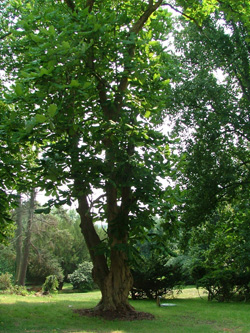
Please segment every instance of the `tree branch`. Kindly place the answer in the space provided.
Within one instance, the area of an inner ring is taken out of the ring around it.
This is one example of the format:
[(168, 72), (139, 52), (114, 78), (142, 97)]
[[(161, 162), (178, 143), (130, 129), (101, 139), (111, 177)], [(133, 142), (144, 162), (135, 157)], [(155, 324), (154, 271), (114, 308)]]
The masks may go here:
[(75, 10), (75, 3), (71, 0), (65, 0), (66, 3), (70, 9), (74, 12)]
[(153, 1), (149, 1), (149, 5), (147, 9), (141, 16), (138, 20), (138, 21), (134, 23), (134, 24), (130, 30), (130, 34), (133, 33), (138, 34), (141, 30), (146, 22), (153, 12), (154, 12), (162, 5), (163, 1), (164, 0), (159, 0), (154, 4), (153, 5)]
[(8, 36), (12, 34), (12, 32), (8, 32), (8, 33), (3, 34), (5, 35), (0, 36), (0, 40), (2, 40)]
[(164, 4), (164, 6), (168, 6), (169, 7), (175, 11), (180, 14), (184, 17), (195, 23), (200, 30), (201, 28), (201, 27), (195, 18), (194, 18), (189, 15), (188, 15), (184, 12), (178, 9), (172, 5), (168, 3), (166, 4)]
[(87, 0), (86, 5), (86, 7), (89, 7), (89, 14), (91, 12), (95, 1), (93, 0)]
[(88, 214), (89, 214), (91, 210), (94, 206), (94, 204), (98, 202), (101, 198), (106, 197), (106, 194), (103, 194), (98, 197), (98, 198), (91, 202), (91, 205), (90, 203), (89, 208), (87, 212), (85, 213)]
[[(128, 38), (132, 36), (133, 34), (136, 35), (140, 32), (147, 21), (152, 14), (154, 12), (162, 5), (163, 1), (164, 0), (158, 0), (154, 5), (152, 0), (150, 0), (149, 3), (148, 7), (146, 10), (140, 17), (133, 25), (130, 30), (128, 36)], [(118, 91), (115, 98), (115, 106), (118, 114), (122, 106), (122, 103), (123, 95), (127, 88), (128, 84), (128, 80), (130, 72), (131, 72), (129, 68), (125, 64), (122, 77), (118, 86)], [(133, 43), (134, 44), (128, 46), (128, 53), (131, 60), (133, 59), (135, 52), (135, 44)]]

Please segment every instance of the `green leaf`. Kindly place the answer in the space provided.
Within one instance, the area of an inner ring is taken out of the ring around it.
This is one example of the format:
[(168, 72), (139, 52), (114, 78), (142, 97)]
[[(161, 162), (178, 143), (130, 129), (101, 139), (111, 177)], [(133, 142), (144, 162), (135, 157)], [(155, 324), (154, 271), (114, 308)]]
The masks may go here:
[(83, 86), (83, 89), (86, 89), (92, 85), (92, 82), (85, 82)]
[(36, 120), (34, 116), (31, 120), (27, 121), (25, 127), (26, 133), (30, 133), (33, 129), (36, 124)]
[(40, 71), (39, 76), (48, 75), (49, 73), (47, 69), (46, 68), (42, 68)]
[(50, 207), (46, 207), (44, 208), (40, 208), (35, 210), (35, 214), (49, 214), (51, 210), (51, 208)]
[(149, 118), (151, 114), (151, 112), (150, 111), (146, 111), (145, 115), (144, 116), (145, 118)]
[(54, 36), (56, 32), (54, 26), (50, 26), (48, 32), (49, 30), (49, 34), (52, 36)]
[(35, 117), (36, 123), (44, 123), (46, 120), (47, 119), (46, 116), (45, 116), (41, 114), (37, 114)]
[(23, 91), (22, 86), (20, 83), (17, 83), (14, 89), (16, 94), (18, 95), (16, 96), (22, 96), (23, 95)]
[(51, 104), (48, 109), (48, 114), (51, 118), (52, 117), (56, 114), (57, 109), (57, 105), (55, 104)]
[(153, 79), (154, 81), (159, 79), (160, 78), (160, 74), (159, 73), (155, 73), (153, 77)]
[(65, 49), (69, 49), (70, 47), (70, 46), (69, 42), (65, 41), (62, 42), (62, 47)]
[(161, 83), (165, 86), (169, 85), (170, 81), (170, 79), (166, 79), (168, 80), (165, 80)]
[(30, 34), (30, 38), (35, 42), (38, 43), (40, 43), (44, 40), (42, 38), (35, 34)]
[(79, 87), (80, 85), (81, 84), (77, 81), (79, 80), (72, 80), (70, 84), (71, 87)]

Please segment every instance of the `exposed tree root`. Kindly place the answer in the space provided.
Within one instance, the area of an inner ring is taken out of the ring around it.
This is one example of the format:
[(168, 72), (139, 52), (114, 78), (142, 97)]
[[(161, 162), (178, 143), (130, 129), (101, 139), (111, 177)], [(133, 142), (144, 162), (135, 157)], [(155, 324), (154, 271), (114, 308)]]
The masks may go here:
[(94, 317), (99, 317), (103, 318), (107, 320), (114, 320), (116, 319), (124, 321), (146, 320), (151, 320), (155, 319), (154, 315), (153, 315), (149, 313), (134, 311), (104, 311), (93, 309), (75, 309), (77, 310), (73, 310), (73, 311), (81, 316)]

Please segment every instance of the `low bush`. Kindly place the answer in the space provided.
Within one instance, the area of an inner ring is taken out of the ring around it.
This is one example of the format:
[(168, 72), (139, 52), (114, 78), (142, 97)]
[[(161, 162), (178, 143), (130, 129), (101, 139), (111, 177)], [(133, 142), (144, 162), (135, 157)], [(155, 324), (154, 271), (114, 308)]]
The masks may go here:
[(0, 275), (0, 290), (7, 290), (11, 288), (12, 286), (12, 274), (6, 273)]
[(196, 281), (197, 288), (201, 287), (207, 290), (208, 294), (208, 300), (216, 300), (222, 302), (227, 301), (231, 301), (235, 297), (245, 300), (250, 300), (250, 272), (244, 271), (236, 271), (231, 268), (223, 267), (217, 269), (207, 266), (203, 264), (198, 264), (193, 267), (193, 276)]
[(42, 287), (43, 294), (44, 293), (57, 293), (57, 290), (59, 286), (59, 283), (56, 275), (49, 275), (51, 276), (47, 276), (45, 281)]
[(233, 271), (229, 270), (215, 270), (211, 272), (210, 272), (197, 281), (197, 285), (198, 287), (202, 287), (206, 289), (208, 293), (208, 300), (212, 300), (214, 299), (220, 301), (227, 301), (231, 300), (234, 295), (236, 291), (235, 286), (235, 274)]
[(26, 296), (30, 294), (26, 288), (25, 286), (20, 286), (17, 285), (13, 286), (9, 289), (7, 291), (8, 294), (13, 294), (22, 296)]
[(2, 293), (7, 294), (14, 294), (24, 296), (28, 295), (29, 293), (26, 288), (25, 286), (19, 286), (17, 285), (13, 286), (12, 283), (12, 274), (6, 273), (0, 275), (0, 289)]
[(83, 292), (86, 292), (94, 289), (94, 282), (92, 277), (92, 273), (93, 265), (91, 262), (84, 261), (86, 262), (81, 263), (78, 267), (73, 273), (68, 275), (69, 282), (73, 284), (73, 289), (77, 289)]
[(167, 264), (169, 263), (163, 258), (158, 257), (146, 261), (142, 266), (134, 267), (132, 271), (134, 282), (133, 287), (131, 291), (131, 295), (133, 299), (144, 298), (154, 299), (158, 296), (161, 296), (172, 292), (174, 287), (182, 284), (181, 280), (182, 278), (181, 267), (178, 265)]

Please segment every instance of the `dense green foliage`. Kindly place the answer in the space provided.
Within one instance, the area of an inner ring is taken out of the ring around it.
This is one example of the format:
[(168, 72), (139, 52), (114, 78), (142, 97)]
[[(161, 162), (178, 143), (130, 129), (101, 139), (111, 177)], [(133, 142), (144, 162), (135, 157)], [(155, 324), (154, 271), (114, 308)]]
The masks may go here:
[(32, 235), (32, 243), (34, 246), (31, 250), (30, 259), (30, 263), (28, 271), (28, 278), (30, 281), (43, 282), (48, 275), (56, 275), (61, 283), (68, 275), (74, 271), (79, 263), (89, 258), (89, 256), (86, 245), (80, 232), (79, 223), (79, 219), (75, 213), (71, 212), (68, 215), (64, 209), (60, 209), (58, 210), (54, 210), (52, 214), (41, 214), (36, 215), (35, 223), (34, 223)]
[(12, 275), (8, 273), (4, 273), (0, 275), (0, 290), (5, 290), (11, 288), (12, 284)]
[(175, 130), (182, 139), (179, 151), (181, 156), (177, 178), (183, 190), (184, 205), (178, 207), (183, 224), (181, 230), (183, 245), (189, 255), (193, 260), (193, 267), (194, 277), (198, 286), (204, 287), (208, 290), (210, 299), (229, 300), (237, 293), (244, 299), (249, 299), (249, 262), (250, 254), (249, 231), (249, 183), (250, 179), (249, 146), (250, 131), (249, 124), (249, 86), (250, 82), (249, 71), (250, 60), (249, 43), (249, 25), (246, 20), (249, 14), (246, 6), (239, 2), (236, 9), (236, 3), (228, 1), (220, 5), (213, 15), (203, 17), (202, 27), (189, 23), (184, 22), (181, 30), (176, 34), (176, 46), (180, 52), (182, 67), (180, 82), (176, 87), (174, 116), (177, 118)]
[(59, 286), (59, 283), (56, 275), (50, 275), (48, 276), (47, 276), (43, 285), (42, 288), (43, 293), (47, 294), (50, 293), (56, 293)]
[(204, 223), (192, 231), (192, 235), (189, 243), (190, 249), (190, 254), (193, 259), (193, 270), (192, 274), (197, 286), (204, 287), (209, 291), (209, 299), (216, 299), (221, 301), (225, 300), (229, 300), (237, 295), (241, 299), (247, 300), (250, 296), (249, 274), (250, 268), (249, 263), (250, 253), (249, 234), (250, 236), (249, 219), (249, 210), (246, 206), (246, 201), (236, 205), (223, 207), (215, 213)]
[(180, 261), (172, 259), (177, 257), (177, 240), (174, 236), (173, 232), (168, 232), (162, 228), (162, 220), (156, 219), (156, 227), (150, 231), (146, 239), (143, 243), (139, 242), (134, 246), (134, 260), (132, 266), (132, 271), (134, 283), (131, 293), (133, 299), (144, 298), (148, 298), (152, 299), (172, 292), (174, 287), (185, 284), (185, 279)]
[(133, 299), (138, 299), (145, 298), (154, 299), (158, 296), (172, 293), (174, 288), (182, 285), (184, 281), (181, 279), (183, 278), (181, 268), (180, 266), (176, 265), (175, 266), (170, 264), (167, 257), (156, 256), (146, 260), (139, 266), (133, 269), (132, 272), (134, 280), (134, 284), (131, 293)]
[[(53, 196), (48, 205), (46, 212), (54, 205), (71, 204), (72, 200), (78, 200), (81, 226), (94, 266), (94, 276), (105, 297), (102, 303), (105, 308), (129, 307), (126, 300), (132, 281), (127, 259), (131, 240), (143, 238), (146, 230), (154, 225), (153, 215), (165, 213), (164, 189), (159, 177), (164, 177), (169, 169), (170, 154), (168, 140), (156, 127), (163, 122), (165, 109), (168, 104), (171, 91), (170, 81), (174, 78), (176, 70), (172, 56), (166, 52), (163, 43), (171, 30), (171, 21), (169, 11), (162, 5), (163, 1), (120, 1), (75, 1), (57, 2), (35, 0), (24, 4), (18, 1), (2, 2), (1, 7), (2, 40), (0, 51), (4, 56), (0, 62), (0, 68), (5, 71), (7, 79), (13, 84), (9, 87), (4, 86), (2, 97), (8, 105), (14, 105), (13, 115), (17, 114), (23, 125), (17, 133), (19, 141), (39, 148), (36, 162), (27, 169), (27, 174), (32, 174), (37, 186)], [(108, 241), (104, 244), (93, 227), (95, 220), (108, 223)], [(112, 288), (104, 285), (117, 280)], [(113, 298), (115, 285), (118, 295)], [(120, 276), (125, 271), (126, 279)], [(97, 189), (101, 195), (96, 195)]]
[[(42, 284), (48, 275), (56, 275), (60, 283), (67, 279), (68, 274), (72, 273), (77, 268), (78, 264), (85, 260), (89, 260), (89, 254), (86, 245), (80, 232), (79, 223), (79, 218), (74, 211), (66, 212), (64, 209), (60, 208), (47, 215), (41, 214), (35, 214), (34, 220), (32, 226), (31, 245), (27, 275), (27, 282), (33, 284), (37, 283)], [(0, 272), (5, 273), (10, 272), (14, 277), (16, 266), (16, 246), (13, 239), (10, 245), (0, 245)], [(26, 229), (27, 217), (27, 202), (22, 205), (23, 217), (23, 228)]]
[(84, 261), (86, 262), (81, 263), (73, 273), (68, 275), (69, 280), (72, 284), (74, 289), (76, 289), (82, 292), (85, 292), (90, 291), (94, 289), (94, 282), (92, 277), (92, 273), (93, 265), (91, 262)]
[(25, 286), (21, 286), (15, 285), (13, 283), (13, 275), (9, 273), (4, 273), (0, 274), (0, 293), (3, 294), (12, 294), (24, 296), (28, 295), (28, 292)]
[[(19, 152), (9, 141), (12, 130), (11, 126), (9, 126), (9, 121), (10, 111), (7, 106), (0, 99), (0, 115), (1, 113), (0, 122), (0, 184), (0, 219), (1, 223), (0, 234), (0, 242), (6, 241), (6, 238), (11, 235), (13, 235), (13, 230), (11, 216), (11, 209), (15, 203), (15, 197), (8, 191), (13, 188), (13, 183), (15, 183), (15, 175), (18, 174), (20, 161), (19, 160)], [(10, 143), (10, 147), (6, 145)], [(6, 127), (6, 121), (8, 122)]]

